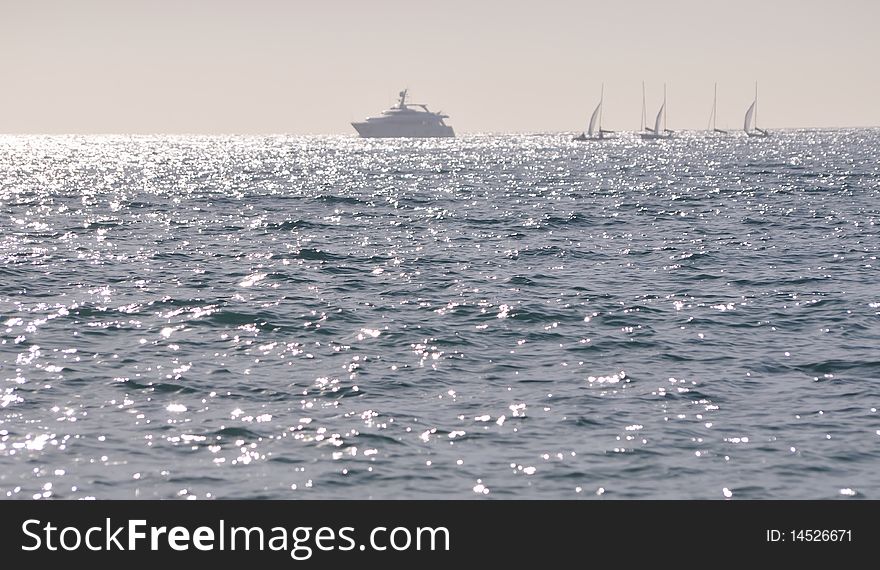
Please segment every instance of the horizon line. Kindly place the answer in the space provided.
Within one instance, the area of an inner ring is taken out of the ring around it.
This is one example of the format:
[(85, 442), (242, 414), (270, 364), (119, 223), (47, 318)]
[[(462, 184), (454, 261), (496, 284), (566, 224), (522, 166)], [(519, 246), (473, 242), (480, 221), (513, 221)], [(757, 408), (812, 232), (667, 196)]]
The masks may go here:
[[(366, 140), (371, 137), (361, 137), (354, 133), (311, 132), (301, 133), (260, 131), (262, 132), (230, 132), (162, 131), (149, 132), (145, 131), (116, 132), (110, 131), (78, 132), (4, 132), (0, 131), (0, 137), (35, 136), (215, 136), (341, 136)], [(456, 133), (455, 137), (441, 137), (444, 138), (456, 138), (461, 135), (566, 135), (582, 132), (581, 128), (571, 130), (547, 131), (463, 131)], [(781, 127), (767, 126), (766, 129), (777, 131), (823, 131), (846, 130), (864, 130), (880, 128), (880, 123), (879, 125), (839, 126), (829, 127), (817, 126)], [(397, 139), (428, 140), (435, 137), (373, 137), (378, 140)], [(685, 129), (672, 130), (678, 133), (695, 133), (710, 132), (709, 129)], [(614, 132), (621, 133), (639, 133), (640, 129), (623, 129)], [(744, 130), (740, 128), (729, 129), (730, 134), (735, 134)]]

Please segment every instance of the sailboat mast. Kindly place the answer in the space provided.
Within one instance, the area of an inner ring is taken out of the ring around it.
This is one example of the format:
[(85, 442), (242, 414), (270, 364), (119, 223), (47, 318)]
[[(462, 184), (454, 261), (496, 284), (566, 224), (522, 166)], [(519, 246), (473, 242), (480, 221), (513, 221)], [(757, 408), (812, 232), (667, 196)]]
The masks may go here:
[(758, 121), (757, 122), (758, 112), (757, 102), (758, 94), (758, 84), (756, 80), (755, 85), (755, 97), (754, 122), (755, 129), (759, 128), (757, 127)]
[(641, 125), (640, 130), (645, 132), (646, 120), (646, 112), (645, 89), (645, 84), (643, 80), (642, 85), (642, 104)]
[(600, 104), (599, 127), (599, 135), (601, 139), (602, 133), (602, 116), (603, 112), (604, 92), (604, 83), (602, 83), (600, 93)]
[(713, 131), (716, 130), (717, 126), (717, 81), (714, 86), (714, 93), (713, 102), (712, 117), (713, 121), (712, 125)]
[(663, 104), (664, 108), (663, 119), (663, 128), (664, 132), (668, 130), (667, 127), (667, 123), (668, 109), (666, 105), (666, 85), (664, 82), (664, 95)]

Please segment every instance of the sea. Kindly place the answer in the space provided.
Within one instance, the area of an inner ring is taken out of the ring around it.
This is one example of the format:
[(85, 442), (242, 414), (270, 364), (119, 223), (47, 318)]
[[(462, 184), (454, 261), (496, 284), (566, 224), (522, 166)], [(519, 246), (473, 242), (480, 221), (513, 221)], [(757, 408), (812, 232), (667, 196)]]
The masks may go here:
[(8, 499), (880, 499), (880, 129), (781, 130), (764, 139), (685, 132), (670, 140), (644, 141), (626, 133), (602, 142), (574, 142), (565, 134), (478, 134), (431, 140), (370, 140), (338, 136), (0, 136), (0, 497)]

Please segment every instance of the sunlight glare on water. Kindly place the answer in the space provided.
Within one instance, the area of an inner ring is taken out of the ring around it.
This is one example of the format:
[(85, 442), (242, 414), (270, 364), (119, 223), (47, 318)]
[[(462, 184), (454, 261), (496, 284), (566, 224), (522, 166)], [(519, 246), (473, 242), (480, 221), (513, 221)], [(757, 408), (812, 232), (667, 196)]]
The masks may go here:
[(652, 143), (624, 137), (597, 145), (571, 143), (564, 135), (477, 135), (448, 140), (363, 140), (350, 137), (70, 136), (0, 136), (0, 273), (0, 497), (15, 498), (878, 498), (880, 447), (880, 291), (877, 287), (880, 130), (784, 131), (767, 140), (693, 135)]

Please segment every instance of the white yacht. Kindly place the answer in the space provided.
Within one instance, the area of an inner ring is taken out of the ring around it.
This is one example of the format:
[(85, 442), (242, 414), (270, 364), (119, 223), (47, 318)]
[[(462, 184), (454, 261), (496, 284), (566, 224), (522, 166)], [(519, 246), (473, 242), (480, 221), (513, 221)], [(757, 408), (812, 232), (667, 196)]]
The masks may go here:
[(425, 104), (406, 103), (407, 89), (399, 92), (399, 101), (397, 105), (382, 112), (379, 116), (370, 117), (361, 122), (355, 122), (351, 123), (361, 137), (370, 138), (411, 137), (417, 138), (436, 137), (455, 137), (454, 132), (451, 126), (446, 125), (443, 120), (449, 117), (441, 112), (434, 113), (428, 110)]

